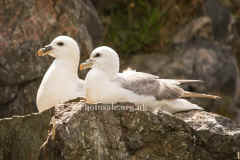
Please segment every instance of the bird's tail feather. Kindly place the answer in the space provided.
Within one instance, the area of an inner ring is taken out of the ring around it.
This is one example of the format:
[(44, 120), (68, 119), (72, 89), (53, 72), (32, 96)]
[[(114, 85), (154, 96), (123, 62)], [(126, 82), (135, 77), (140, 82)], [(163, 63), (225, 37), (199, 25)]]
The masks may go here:
[(221, 99), (221, 97), (213, 95), (198, 93), (186, 91), (184, 91), (184, 93), (182, 97), (183, 98), (191, 97), (194, 98), (202, 98), (217, 99)]

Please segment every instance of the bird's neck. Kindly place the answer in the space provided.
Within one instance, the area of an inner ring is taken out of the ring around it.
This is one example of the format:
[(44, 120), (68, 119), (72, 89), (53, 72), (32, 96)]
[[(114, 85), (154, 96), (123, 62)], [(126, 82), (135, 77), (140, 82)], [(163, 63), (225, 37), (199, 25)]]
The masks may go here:
[(104, 69), (104, 70), (100, 68), (92, 68), (90, 71), (94, 73), (100, 77), (103, 78), (104, 77), (110, 80), (114, 78), (116, 76), (116, 72), (112, 70), (108, 70)]
[(52, 65), (56, 67), (57, 68), (61, 68), (66, 71), (70, 74), (75, 77), (78, 77), (78, 70), (79, 64), (79, 60), (70, 61), (70, 60), (59, 59), (55, 59)]
[(113, 64), (108, 65), (106, 62), (104, 65), (98, 65), (93, 68), (95, 70), (97, 70), (103, 73), (109, 77), (110, 77), (110, 78), (115, 76), (119, 71), (119, 67)]

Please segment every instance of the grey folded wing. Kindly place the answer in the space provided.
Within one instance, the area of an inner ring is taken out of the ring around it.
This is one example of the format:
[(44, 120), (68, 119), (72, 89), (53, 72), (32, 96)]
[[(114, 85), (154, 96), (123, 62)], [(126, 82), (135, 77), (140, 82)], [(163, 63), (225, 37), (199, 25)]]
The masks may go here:
[(178, 85), (186, 83), (203, 83), (203, 81), (201, 80), (193, 80), (179, 79), (181, 80), (177, 79), (161, 79), (159, 78), (161, 77), (152, 74), (141, 72), (135, 72), (137, 71), (130, 69), (132, 68), (129, 68), (125, 70), (122, 73), (118, 73), (119, 76), (128, 80), (132, 80), (133, 78), (133, 80), (143, 78), (145, 79), (146, 78), (160, 79), (162, 81), (160, 82), (162, 82), (173, 85)]
[(156, 76), (149, 74), (142, 73), (140, 72), (135, 72), (138, 73), (134, 76), (135, 75), (128, 76), (120, 74), (112, 81), (114, 81), (118, 82), (123, 88), (130, 90), (135, 93), (139, 95), (141, 95), (154, 96), (157, 100), (168, 99), (173, 99), (181, 97), (184, 93), (184, 90), (173, 83), (170, 83), (166, 82), (166, 80), (163, 81)]

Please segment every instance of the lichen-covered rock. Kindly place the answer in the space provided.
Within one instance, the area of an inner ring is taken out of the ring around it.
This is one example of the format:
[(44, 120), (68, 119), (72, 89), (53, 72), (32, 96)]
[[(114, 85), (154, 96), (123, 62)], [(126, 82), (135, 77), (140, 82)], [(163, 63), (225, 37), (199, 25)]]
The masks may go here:
[[(106, 111), (93, 111), (93, 106), (89, 107), (82, 103), (74, 102), (61, 105), (56, 107), (56, 111), (55, 118), (56, 126), (41, 149), (39, 160), (74, 160), (78, 159), (85, 160), (96, 159), (101, 160), (112, 160), (123, 159), (130, 160), (134, 159), (141, 160), (157, 160), (161, 159), (176, 160), (192, 160), (199, 159), (203, 160), (230, 159), (235, 159), (240, 148), (240, 127), (230, 120), (224, 117), (202, 111), (189, 112), (177, 114), (177, 117), (161, 113), (155, 115), (149, 112), (137, 111), (133, 112), (124, 110), (120, 110), (122, 105), (114, 106), (115, 111), (110, 110)], [(101, 108), (98, 104), (98, 109)]]
[[(35, 103), (36, 92), (43, 75), (46, 71), (51, 61), (50, 58), (37, 57), (35, 54), (38, 49), (48, 43), (57, 36), (62, 34), (71, 36), (78, 41), (81, 48), (82, 57), (87, 57), (89, 53), (97, 43), (101, 41), (103, 36), (103, 28), (97, 14), (95, 9), (90, 1), (78, 0), (80, 1), (71, 0), (67, 1), (37, 0), (36, 1), (28, 0), (13, 1), (9, 0), (0, 0), (0, 4), (1, 8), (0, 13), (0, 17), (1, 21), (0, 26), (0, 90), (0, 117), (4, 117), (16, 114), (20, 115), (37, 111)], [(20, 108), (24, 106), (24, 109)]]
[(46, 139), (47, 135), (48, 135), (49, 123), (51, 118), (53, 114), (53, 110), (49, 110), (40, 114), (34, 114), (22, 116), (16, 116), (9, 118), (0, 119), (0, 160), (37, 160), (39, 156), (40, 147)]

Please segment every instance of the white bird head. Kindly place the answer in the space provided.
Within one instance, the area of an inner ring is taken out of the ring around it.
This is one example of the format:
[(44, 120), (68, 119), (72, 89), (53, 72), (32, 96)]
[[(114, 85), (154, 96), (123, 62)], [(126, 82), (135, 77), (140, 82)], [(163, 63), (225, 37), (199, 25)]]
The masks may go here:
[(62, 36), (64, 35), (56, 37), (56, 38), (48, 45), (38, 50), (37, 54), (39, 55), (37, 56), (42, 56), (49, 55), (57, 59), (75, 59), (79, 61), (80, 55), (80, 51), (77, 43), (73, 38), (66, 36)]
[(86, 62), (81, 64), (80, 66), (80, 70), (86, 69), (89, 68), (97, 68), (102, 70), (106, 72), (114, 73), (118, 73), (119, 71), (119, 56), (112, 48), (105, 46), (100, 46), (102, 47), (98, 47), (91, 52), (90, 57)]

